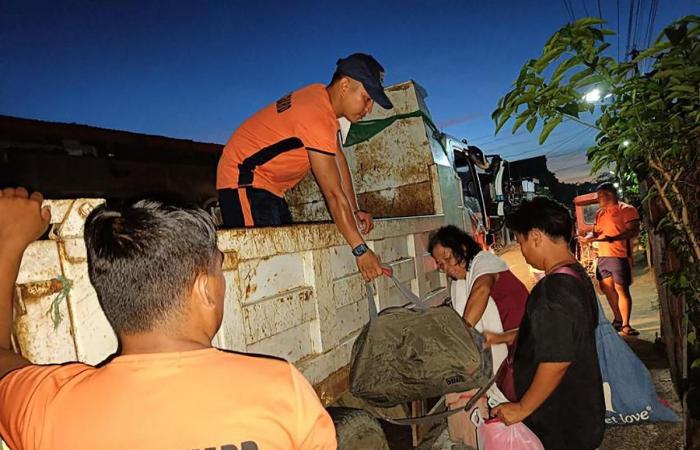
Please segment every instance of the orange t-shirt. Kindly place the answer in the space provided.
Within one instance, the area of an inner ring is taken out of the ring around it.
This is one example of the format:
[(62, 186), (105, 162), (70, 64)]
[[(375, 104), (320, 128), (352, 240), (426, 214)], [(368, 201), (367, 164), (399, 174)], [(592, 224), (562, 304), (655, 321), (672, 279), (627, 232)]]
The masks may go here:
[[(600, 208), (597, 212), (595, 222), (595, 231), (601, 235), (611, 237), (616, 236), (624, 232), (629, 228), (629, 224), (640, 219), (639, 214), (636, 208), (626, 203), (620, 202), (616, 205), (604, 208)], [(607, 242), (602, 241), (598, 243), (598, 256), (627, 258), (630, 255), (628, 251), (629, 243), (628, 239), (619, 241)]]
[(0, 380), (0, 436), (14, 450), (53, 449), (113, 449), (174, 450), (193, 449), (242, 450), (337, 449), (333, 423), (310, 385), (291, 364), (272, 358), (255, 357), (212, 349), (185, 352), (120, 356), (100, 368), (78, 363), (42, 366), (33, 365), (13, 371)]
[(310, 169), (310, 164), (307, 151), (313, 151), (333, 155), (337, 154), (339, 125), (325, 87), (321, 84), (313, 84), (295, 91), (261, 110), (244, 122), (233, 134), (225, 146), (217, 168), (217, 189), (245, 187), (250, 186), (266, 190), (280, 197), (304, 178)]

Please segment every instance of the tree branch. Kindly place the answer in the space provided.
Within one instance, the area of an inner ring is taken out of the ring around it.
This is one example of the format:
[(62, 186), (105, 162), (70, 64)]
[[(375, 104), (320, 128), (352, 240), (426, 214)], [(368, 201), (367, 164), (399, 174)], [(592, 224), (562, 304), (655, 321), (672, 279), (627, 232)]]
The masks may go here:
[[(677, 177), (671, 177), (656, 158), (650, 158), (649, 162), (650, 166), (656, 170), (666, 181), (665, 185), (661, 186), (660, 182), (652, 177), (652, 181), (656, 187), (664, 204), (674, 221), (676, 228), (680, 228), (680, 231), (686, 234), (693, 248), (696, 261), (700, 259), (700, 246), (690, 223), (687, 205), (676, 184)], [(675, 194), (681, 204), (681, 217), (679, 217), (666, 193), (665, 186), (670, 185), (671, 189)]]

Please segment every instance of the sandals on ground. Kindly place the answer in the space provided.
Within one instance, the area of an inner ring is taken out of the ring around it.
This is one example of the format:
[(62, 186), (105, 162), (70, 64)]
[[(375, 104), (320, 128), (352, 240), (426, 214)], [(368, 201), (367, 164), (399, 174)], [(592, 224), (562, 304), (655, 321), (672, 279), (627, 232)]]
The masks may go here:
[(612, 323), (611, 323), (614, 329), (619, 332), (622, 331), (622, 321), (620, 320), (613, 320)]
[(619, 332), (620, 335), (625, 336), (637, 336), (641, 333), (637, 330), (628, 325), (624, 325)]

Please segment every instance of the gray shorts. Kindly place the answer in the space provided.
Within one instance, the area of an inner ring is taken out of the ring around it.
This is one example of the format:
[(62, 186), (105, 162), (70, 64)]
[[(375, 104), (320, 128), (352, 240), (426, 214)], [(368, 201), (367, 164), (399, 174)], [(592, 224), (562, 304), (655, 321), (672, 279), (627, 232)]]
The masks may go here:
[(612, 277), (615, 283), (621, 285), (630, 286), (632, 283), (632, 278), (631, 269), (628, 258), (610, 257), (599, 257), (597, 263), (596, 276), (599, 281), (607, 278)]

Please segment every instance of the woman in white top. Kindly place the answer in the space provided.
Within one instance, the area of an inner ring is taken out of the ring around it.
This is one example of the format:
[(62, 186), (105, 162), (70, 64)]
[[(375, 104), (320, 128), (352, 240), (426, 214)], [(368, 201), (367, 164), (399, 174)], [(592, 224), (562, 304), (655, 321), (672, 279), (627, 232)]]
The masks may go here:
[[(445, 226), (436, 231), (431, 237), (428, 248), (439, 268), (451, 278), (452, 306), (464, 319), (467, 323), (481, 332), (499, 333), (505, 331), (511, 331), (516, 333), (524, 314), (528, 293), (527, 288), (512, 273), (504, 260), (485, 250), (467, 233), (455, 226)], [(505, 358), (513, 353), (515, 345), (508, 347), (503, 344), (492, 347), (494, 370), (498, 369)], [(497, 380), (497, 385), (509, 400), (514, 401), (514, 387), (508, 385), (512, 379), (512, 373), (506, 373)]]

